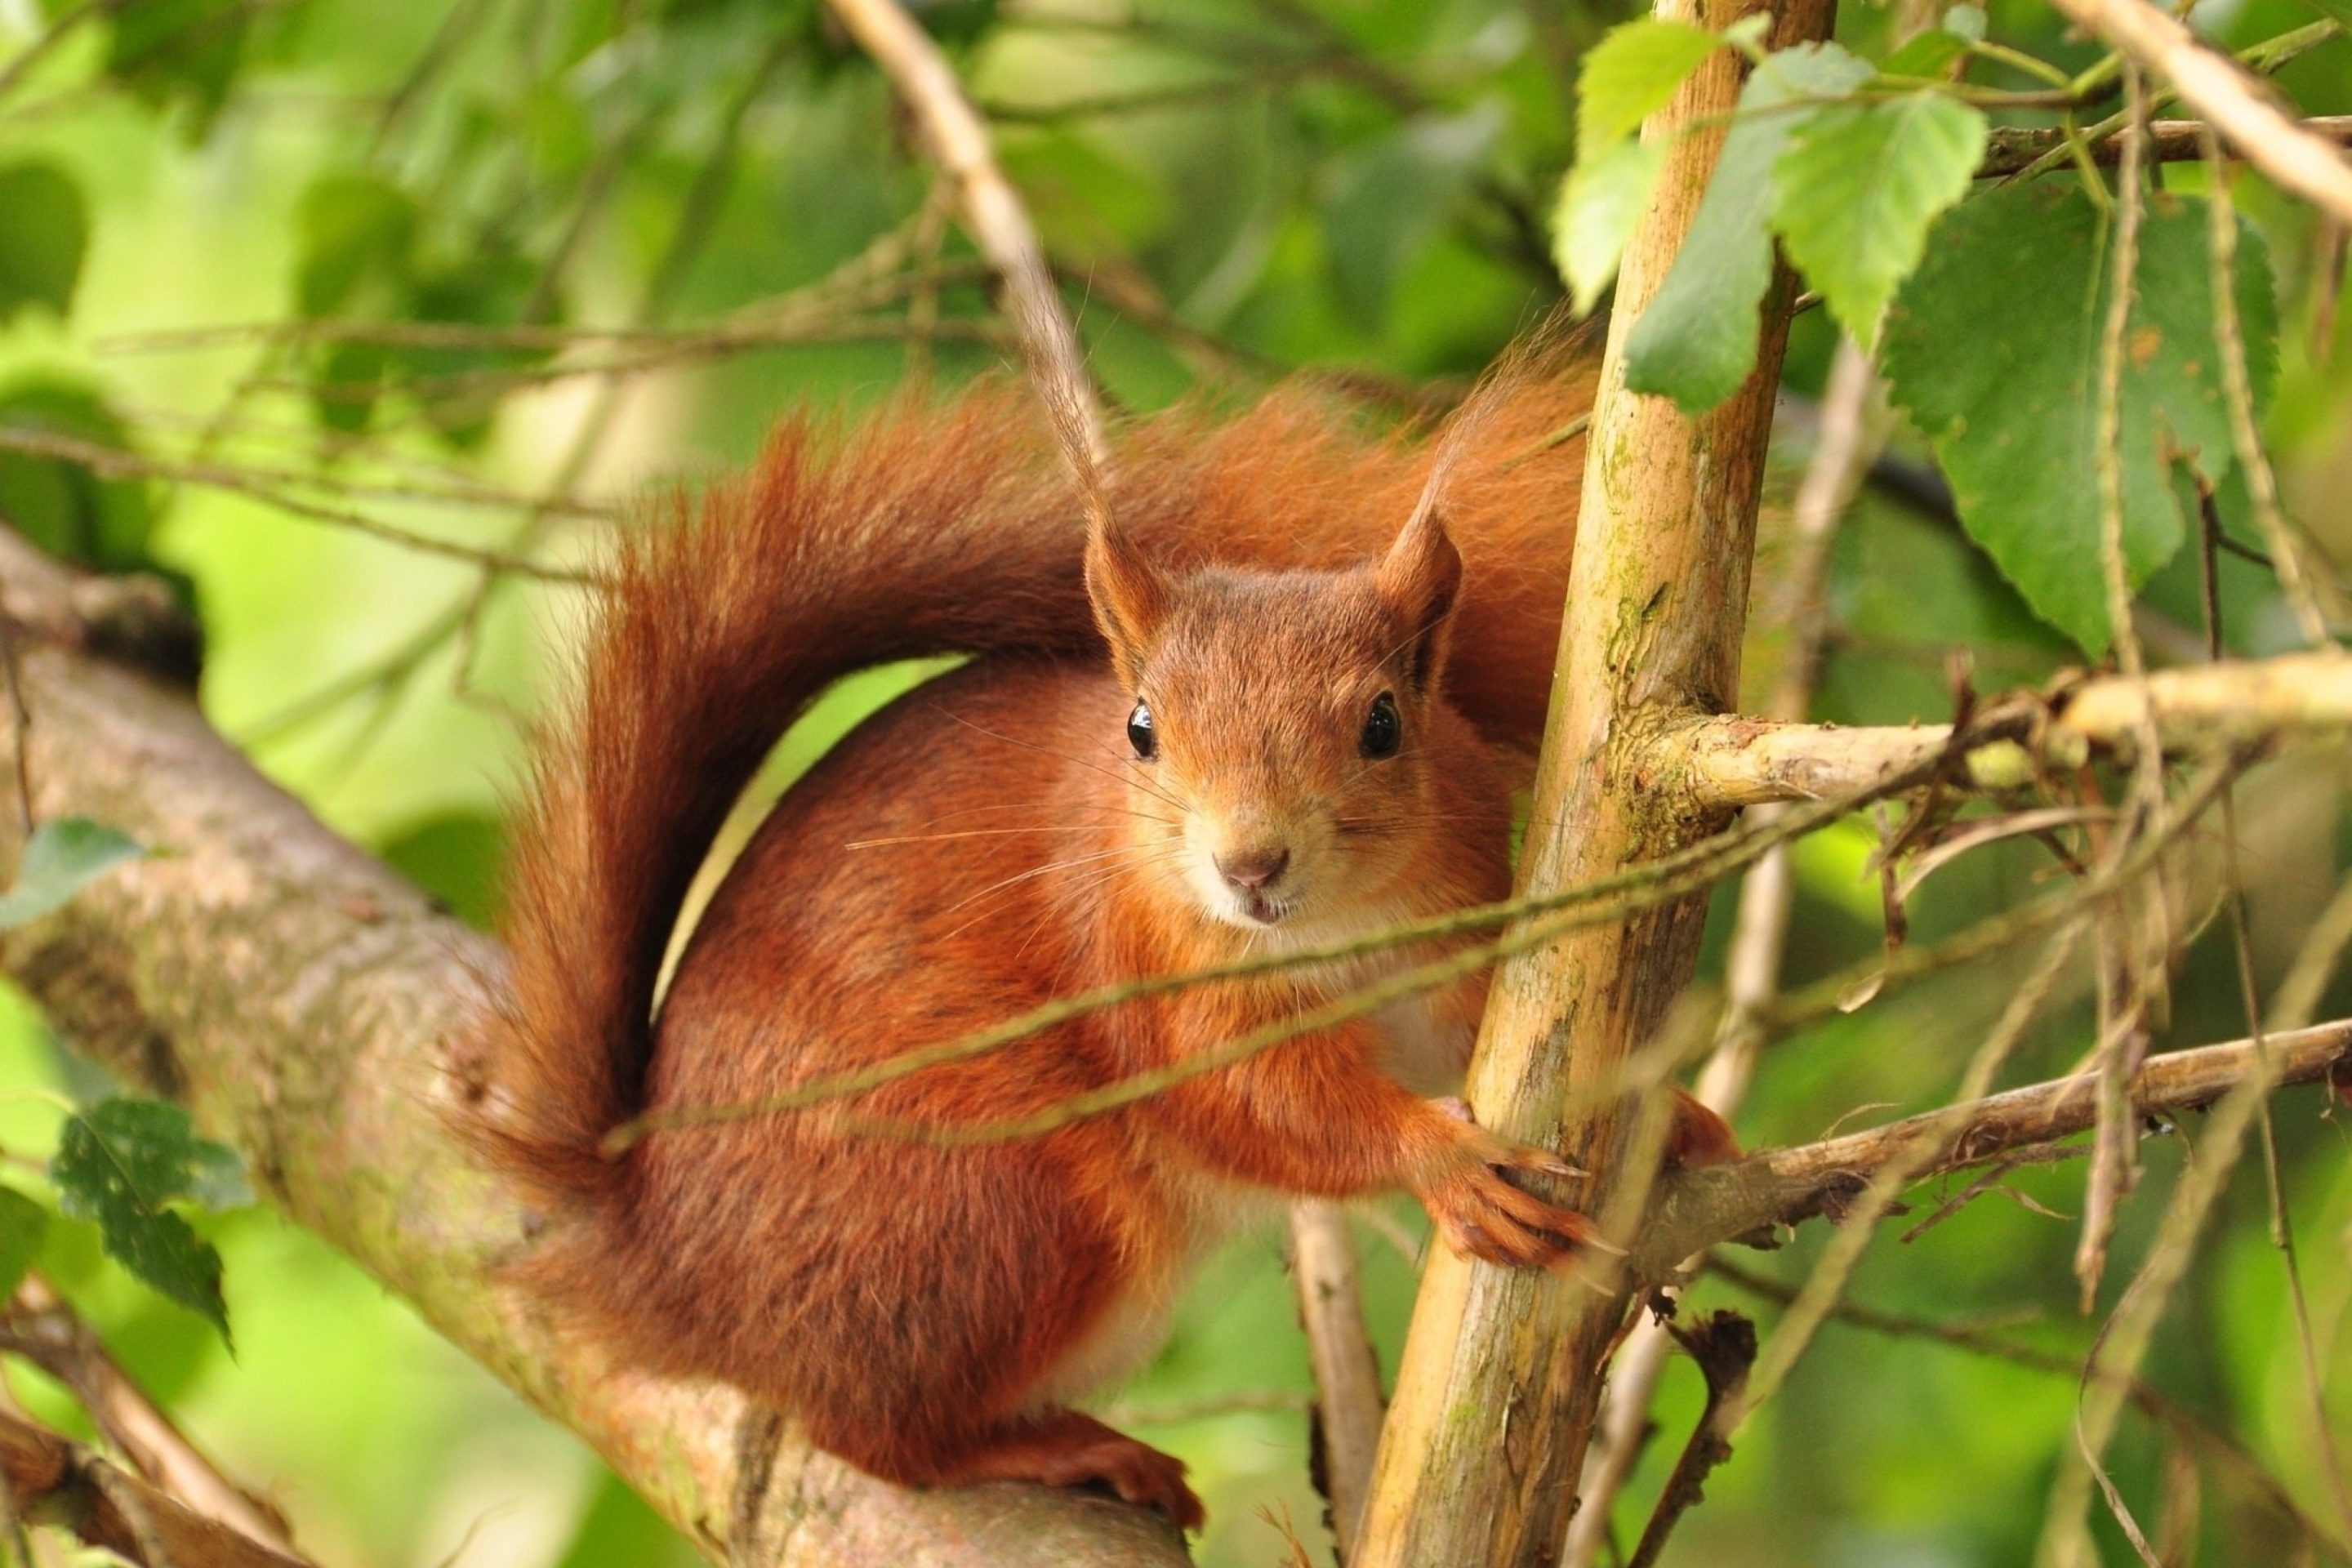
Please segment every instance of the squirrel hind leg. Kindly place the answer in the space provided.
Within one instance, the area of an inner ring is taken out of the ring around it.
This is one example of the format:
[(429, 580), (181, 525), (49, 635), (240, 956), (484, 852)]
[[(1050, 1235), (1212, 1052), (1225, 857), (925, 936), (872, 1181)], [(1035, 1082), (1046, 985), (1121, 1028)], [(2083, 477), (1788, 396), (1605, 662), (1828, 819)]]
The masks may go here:
[(1052, 1410), (1023, 1418), (981, 1438), (940, 1468), (937, 1484), (961, 1485), (997, 1480), (1026, 1480), (1055, 1487), (1105, 1486), (1129, 1502), (1154, 1510), (1182, 1531), (1199, 1531), (1205, 1517), (1202, 1504), (1185, 1481), (1182, 1462), (1125, 1435), (1090, 1415), (1069, 1410)]

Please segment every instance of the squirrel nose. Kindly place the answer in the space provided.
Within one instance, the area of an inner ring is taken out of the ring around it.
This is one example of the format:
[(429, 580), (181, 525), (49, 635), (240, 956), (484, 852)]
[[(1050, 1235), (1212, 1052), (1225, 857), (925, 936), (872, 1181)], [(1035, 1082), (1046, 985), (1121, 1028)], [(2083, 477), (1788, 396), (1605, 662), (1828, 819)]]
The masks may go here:
[(1228, 882), (1240, 889), (1253, 890), (1261, 889), (1276, 879), (1287, 866), (1290, 857), (1287, 847), (1278, 846), (1246, 850), (1213, 857), (1216, 868)]

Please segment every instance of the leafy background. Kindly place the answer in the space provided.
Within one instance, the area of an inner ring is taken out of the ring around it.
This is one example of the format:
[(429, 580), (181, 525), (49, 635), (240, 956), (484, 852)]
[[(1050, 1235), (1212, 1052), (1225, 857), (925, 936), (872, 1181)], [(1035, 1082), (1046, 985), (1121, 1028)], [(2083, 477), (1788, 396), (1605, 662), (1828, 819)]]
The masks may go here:
[[(206, 710), (278, 780), (478, 921), (494, 911), (499, 802), (519, 756), (513, 720), (558, 675), (575, 606), (568, 591), (392, 543), (317, 513), (353, 514), (448, 542), (579, 559), (633, 497), (744, 460), (782, 408), (867, 405), (912, 374), (950, 383), (997, 361), (970, 250), (950, 231), (940, 246), (935, 342), (910, 342), (903, 295), (829, 319), (884, 321), (861, 341), (756, 347), (657, 334), (583, 345), (561, 328), (777, 323), (776, 303), (894, 232), (923, 238), (927, 180), (882, 82), (809, 4), (722, 0), (121, 0), (77, 8), (0, 0), (0, 62), (56, 39), (0, 79), (0, 426), (134, 454), (147, 472), (0, 449), (0, 509), (52, 549), (167, 574), (203, 616)], [(1548, 218), (1577, 149), (1577, 62), (1626, 11), (1571, 0), (958, 0), (922, 10), (995, 119), (1003, 156), (1043, 227), (1101, 382), (1123, 406), (1244, 395), (1292, 367), (1314, 367), (1381, 421), (1454, 390), (1561, 292)], [(40, 1228), (37, 1261), (142, 1380), (239, 1476), (270, 1489), (320, 1561), (355, 1565), (684, 1563), (690, 1554), (597, 1466), (321, 1246), (263, 1211), (181, 1209), (218, 1252), (234, 1344), (103, 1258), (95, 1225), (59, 1215)], [(2071, 1412), (2070, 1380), (1934, 1345), (1833, 1326), (1717, 1474), (1669, 1561), (1869, 1565), (2023, 1563)], [(1890, 484), (1867, 489), (1838, 541), (1817, 718), (1881, 723), (1948, 714), (1948, 652), (1967, 648), (1981, 686), (2034, 682), (2076, 657), (2065, 616), (2036, 616), (1990, 551)], [(1119, 1401), (1194, 1468), (1213, 1515), (1204, 1563), (1283, 1562), (1282, 1521), (1319, 1540), (1300, 1413), (1306, 1363), (1272, 1237), (1213, 1263), (1160, 1363)], [(2149, 1365), (2155, 1381), (2320, 1512), (2324, 1504), (2260, 1183), (2246, 1173)], [(2067, 1271), (2078, 1173), (2033, 1169), (1912, 1243), (1879, 1242), (1852, 1298), (2079, 1355), (2088, 1338)], [(1749, 1142), (1805, 1140), (1861, 1108), (1934, 1103), (2013, 976), (1976, 972), (1925, 984), (1775, 1045), (1739, 1128)], [(2274, 279), (2280, 366), (2267, 421), (2295, 514), (2340, 556), (2352, 548), (2347, 359), (2315, 223), (2249, 176), (2236, 191)], [(2257, 961), (2273, 981), (2343, 862), (2340, 758), (2322, 753), (2272, 764), (2245, 793)], [(2332, 1388), (2344, 1384), (2352, 1206), (2342, 1131), (2308, 1094), (2283, 1100), (2279, 1137)], [(42, 1197), (40, 1166), (108, 1089), (15, 1003), (0, 1033), (0, 1180)], [(1803, 844), (1790, 979), (1867, 955), (1881, 939), (1866, 823)], [(1915, 933), (1929, 941), (2038, 886), (2047, 860), (2011, 845), (1939, 872), (1915, 906)], [(2292, 1535), (2239, 1468), (2207, 1457), (2202, 1563), (2283, 1562)], [(1846, 303), (1798, 321), (1771, 506), (1784, 498)], [(2189, 956), (2164, 1044), (2241, 1034), (2227, 951), (2210, 938)], [(2221, 595), (2233, 646), (2273, 652), (2293, 631), (2267, 573), (2225, 557)], [(1999, 0), (1988, 36), (2074, 71), (2096, 57), (2032, 0)], [(1384, 1365), (1394, 1366), (1412, 1281), (1402, 1251), (1367, 1228), (1368, 1291)], [(2338, 37), (2298, 58), (2280, 81), (2306, 111), (2352, 110), (2352, 47)], [(1955, 330), (1898, 307), (1887, 353), (1925, 356), (1920, 386), (1961, 395)], [(2294, 0), (2208, 0), (2197, 24), (2235, 47), (2311, 23)], [(1698, 1405), (1696, 1373), (1673, 1366), (1632, 1509), (1650, 1495)], [(2109, 1278), (2125, 1279), (2187, 1142), (2157, 1142)], [(2152, 550), (2145, 604), (2179, 626), (2198, 624), (2194, 561)], [(2089, 1036), (2087, 997), (2052, 1016), (2016, 1072), (2063, 1071)], [(1857, 58), (1882, 60), (1916, 21), (1849, 3), (1839, 37)], [(2137, 1507), (2152, 1497), (2167, 1439), (2127, 1422), (2116, 1473)], [(788, 743), (779, 778), (905, 675), (849, 691)], [(18, 1397), (63, 1425), (79, 1418), (37, 1372), (8, 1367)], [(1799, 1279), (1818, 1235), (1752, 1267)], [(283, 331), (321, 318), (384, 327), (373, 337)], [(1759, 689), (1780, 650), (1762, 624), (1748, 665)], [(1770, 1309), (1711, 1280), (1697, 1303)], [(1896, 452), (1916, 469), (1930, 445), (1906, 430)], [(521, 329), (460, 341), (415, 327)], [(2019, 279), (1973, 273), (1996, 303)], [(2068, 200), (2054, 178), (2014, 199)]]

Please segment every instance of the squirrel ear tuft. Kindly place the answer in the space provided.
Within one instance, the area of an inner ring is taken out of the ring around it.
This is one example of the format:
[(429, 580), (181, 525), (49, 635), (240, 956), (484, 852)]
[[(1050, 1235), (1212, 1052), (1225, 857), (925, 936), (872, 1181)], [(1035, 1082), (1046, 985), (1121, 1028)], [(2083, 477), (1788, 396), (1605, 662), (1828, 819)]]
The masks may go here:
[(1433, 505), (1425, 504), (1416, 510), (1375, 570), (1376, 585), (1412, 637), (1412, 675), (1416, 685), (1425, 689), (1434, 680), (1444, 663), (1448, 632), (1462, 575), (1462, 560)]
[(1137, 548), (1123, 530), (1107, 523), (1089, 528), (1085, 562), (1086, 584), (1096, 620), (1110, 647), (1114, 666), (1123, 680), (1133, 687), (1139, 673), (1144, 656), (1166, 612), (1169, 591), (1165, 577)]

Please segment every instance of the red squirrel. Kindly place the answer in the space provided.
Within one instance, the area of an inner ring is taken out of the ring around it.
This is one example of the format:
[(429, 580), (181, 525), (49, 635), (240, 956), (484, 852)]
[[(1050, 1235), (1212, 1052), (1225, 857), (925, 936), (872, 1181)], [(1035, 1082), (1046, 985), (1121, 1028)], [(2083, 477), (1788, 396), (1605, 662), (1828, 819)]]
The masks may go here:
[[(1278, 1046), (1152, 1097), (1019, 1141), (944, 1143), (861, 1130), (855, 1117), (943, 1129), (1034, 1114), (1287, 1017), (1435, 949), (1171, 992), (1085, 1016), (1005, 1047), (811, 1109), (658, 1131), (613, 1159), (599, 1143), (641, 1112), (745, 1104), (978, 1030), (1076, 991), (1336, 940), (1508, 893), (1508, 765), (1523, 772), (1543, 721), (1572, 534), (1588, 375), (1525, 376), (1459, 438), (1441, 492), (1429, 446), (1355, 435), (1293, 394), (1223, 425), (1183, 414), (1137, 423), (1114, 455), (1107, 526), (1087, 527), (1037, 417), (1013, 390), (982, 387), (941, 411), (898, 410), (846, 433), (788, 422), (750, 473), (618, 547), (575, 700), (541, 739), (509, 869), (510, 999), (490, 1030), (491, 1152), (550, 1213), (525, 1269), (622, 1357), (662, 1373), (721, 1379), (795, 1417), (814, 1445), (891, 1482), (1100, 1484), (1191, 1529), (1202, 1516), (1179, 1463), (1072, 1406), (1151, 1354), (1191, 1264), (1265, 1196), (1412, 1192), (1448, 1246), (1505, 1266), (1547, 1266), (1591, 1237), (1590, 1221), (1505, 1179), (1505, 1170), (1570, 1174), (1553, 1154), (1498, 1139), (1442, 1099), (1465, 1062), (1485, 994), (1483, 976)], [(871, 716), (782, 797), (695, 924), (656, 1015), (657, 981), (683, 900), (722, 822), (778, 736), (836, 678), (883, 661), (947, 652), (979, 656)], [(1696, 1111), (1683, 1118), (1686, 1154), (1728, 1147), (1728, 1132)]]

